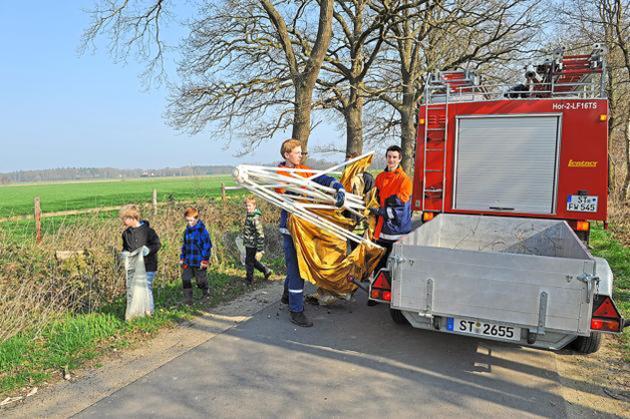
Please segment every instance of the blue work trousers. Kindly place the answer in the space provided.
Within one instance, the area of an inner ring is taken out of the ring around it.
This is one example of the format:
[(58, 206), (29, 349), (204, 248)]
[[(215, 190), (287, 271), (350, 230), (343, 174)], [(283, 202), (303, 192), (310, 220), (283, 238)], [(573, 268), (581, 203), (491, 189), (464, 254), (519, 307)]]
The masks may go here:
[(296, 251), (291, 235), (282, 234), (283, 238), (283, 244), (286, 267), (287, 267), (287, 274), (284, 286), (288, 290), (289, 300), (289, 310), (292, 312), (302, 312), (304, 309), (304, 281), (300, 276)]

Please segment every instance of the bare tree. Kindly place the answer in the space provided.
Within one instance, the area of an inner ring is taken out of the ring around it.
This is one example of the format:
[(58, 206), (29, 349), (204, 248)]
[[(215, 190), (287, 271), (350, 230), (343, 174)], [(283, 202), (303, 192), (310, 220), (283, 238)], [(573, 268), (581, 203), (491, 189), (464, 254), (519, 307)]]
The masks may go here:
[(529, 52), (530, 39), (540, 24), (540, 17), (537, 13), (538, 0), (483, 1), (479, 0), (433, 1), (414, 5), (411, 0), (404, 0), (411, 7), (403, 8), (396, 23), (392, 26), (387, 43), (390, 63), (397, 66), (397, 71), (390, 70), (386, 76), (396, 74), (395, 78), (382, 78), (380, 85), (372, 88), (372, 94), (377, 94), (396, 111), (399, 117), (401, 144), (404, 155), (403, 166), (406, 171), (410, 171), (414, 157), (416, 130), (416, 117), (424, 87), (424, 76), (429, 72), (459, 68), (482, 69), (486, 65), (504, 62), (519, 54)]
[(400, 11), (398, 0), (353, 0), (349, 1), (337, 0), (334, 14), (333, 35), (318, 83), (320, 87), (320, 106), (337, 110), (344, 118), (346, 133), (345, 153), (363, 152), (364, 135), (363, 126), (363, 110), (366, 100), (371, 100), (364, 85), (369, 72), (377, 60), (388, 29), (388, 25)]
[(163, 21), (169, 15), (164, 8), (165, 0), (120, 0), (103, 0), (88, 12), (91, 18), (91, 22), (84, 32), (80, 47), (81, 54), (92, 46), (96, 38), (102, 35), (107, 35), (109, 52), (115, 60), (126, 61), (130, 55), (135, 54), (137, 58), (147, 63), (142, 79), (149, 85), (154, 78), (159, 82), (163, 81), (165, 76), (164, 67), (164, 54), (166, 46), (160, 35)]
[[(292, 125), (292, 136), (301, 141), (306, 151), (311, 127), (312, 96), (316, 81), (330, 41), (332, 29), (333, 0), (309, 0), (297, 3), (289, 0), (227, 0), (220, 2), (210, 2), (201, 8), (204, 17), (193, 22), (185, 63), (194, 65), (194, 70), (180, 69), (186, 75), (190, 76), (172, 98), (170, 110), (171, 121), (178, 127), (197, 132), (216, 117), (223, 122), (223, 127), (232, 126), (234, 122), (247, 123), (248, 111), (254, 109), (247, 101), (261, 93), (264, 97), (252, 101), (259, 115), (267, 116), (279, 106), (284, 106), (272, 125), (267, 124), (267, 135), (288, 126), (289, 117)], [(92, 12), (93, 22), (84, 34), (84, 46), (100, 35), (109, 35), (110, 49), (115, 56), (125, 58), (134, 47), (148, 60), (147, 73), (153, 71), (163, 61), (163, 44), (160, 38), (160, 18), (163, 14), (163, 0), (105, 0)], [(296, 38), (295, 33), (309, 33), (309, 25), (318, 27), (312, 37)], [(195, 54), (194, 47), (204, 48), (207, 55)], [(259, 72), (254, 69), (258, 64), (269, 65)], [(219, 42), (217, 52), (211, 42)], [(287, 92), (287, 88), (292, 88), (292, 99)], [(301, 25), (306, 25), (302, 31), (296, 30)], [(285, 109), (288, 102), (292, 105), (290, 110)], [(239, 34), (234, 28), (244, 29)]]

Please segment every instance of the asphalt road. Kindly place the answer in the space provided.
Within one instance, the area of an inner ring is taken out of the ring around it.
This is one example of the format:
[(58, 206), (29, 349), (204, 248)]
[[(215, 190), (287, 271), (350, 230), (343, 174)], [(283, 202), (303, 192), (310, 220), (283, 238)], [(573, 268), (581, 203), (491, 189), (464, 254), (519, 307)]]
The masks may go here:
[(559, 394), (560, 385), (553, 353), (466, 337), (419, 330), (394, 324), (385, 306), (367, 307), (362, 294), (357, 301), (330, 308), (307, 306), (307, 313), (315, 323), (315, 327), (307, 329), (296, 327), (289, 322), (286, 307), (276, 303), (259, 312), (251, 319), (207, 341), (79, 413), (79, 417), (330, 417), (434, 417), (473, 416), (492, 417), (529, 416), (566, 417), (565, 402)]

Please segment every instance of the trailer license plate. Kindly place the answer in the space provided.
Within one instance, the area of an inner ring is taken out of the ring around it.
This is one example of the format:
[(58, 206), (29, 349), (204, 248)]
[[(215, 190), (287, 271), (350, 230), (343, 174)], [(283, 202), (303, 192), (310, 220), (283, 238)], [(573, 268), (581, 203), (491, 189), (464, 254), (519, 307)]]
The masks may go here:
[(469, 334), (483, 336), (519, 341), (520, 339), (520, 332), (518, 328), (502, 325), (465, 319), (453, 318), (448, 317), (447, 320), (447, 330), (457, 333)]
[(567, 202), (567, 211), (580, 212), (597, 212), (598, 202), (598, 196), (576, 195), (569, 195)]

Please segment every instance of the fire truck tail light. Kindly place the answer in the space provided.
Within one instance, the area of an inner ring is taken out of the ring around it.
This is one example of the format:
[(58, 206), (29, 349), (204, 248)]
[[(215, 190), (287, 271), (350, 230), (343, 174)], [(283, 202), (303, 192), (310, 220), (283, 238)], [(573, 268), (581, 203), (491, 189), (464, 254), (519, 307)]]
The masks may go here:
[(424, 212), (423, 215), (423, 221), (429, 221), (433, 219), (435, 214), (431, 212)]
[(576, 230), (579, 231), (589, 231), (590, 227), (590, 223), (586, 221), (578, 221), (577, 223)]
[(425, 119), (424, 118), (420, 118), (419, 120), (419, 124), (422, 125), (426, 124), (425, 123)]
[(600, 121), (603, 122), (607, 121), (607, 115), (605, 114), (601, 114), (599, 118)]

